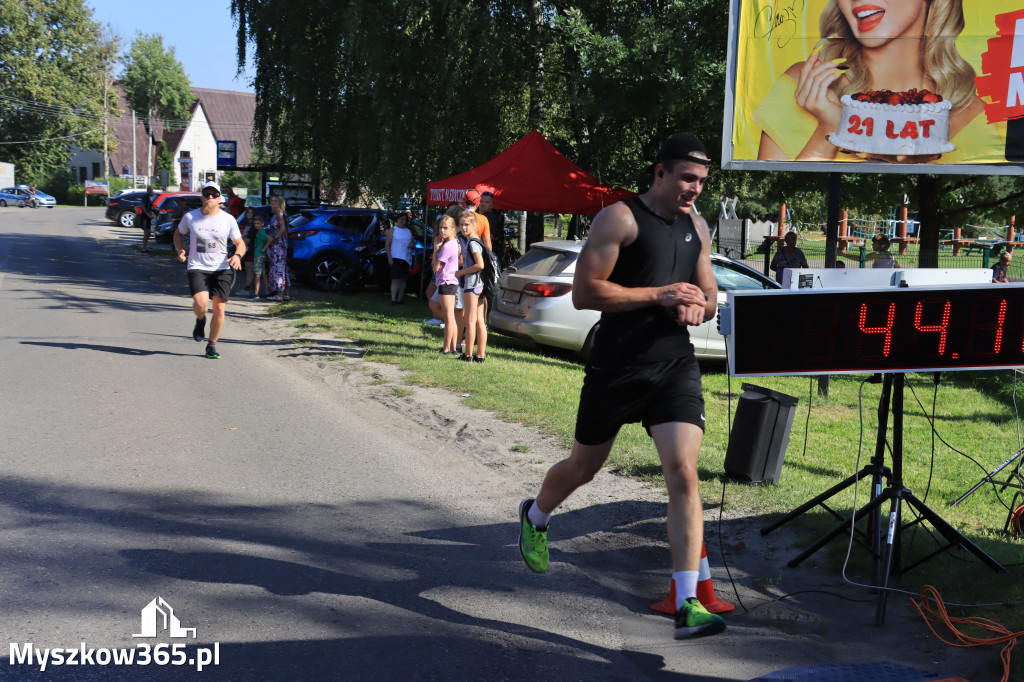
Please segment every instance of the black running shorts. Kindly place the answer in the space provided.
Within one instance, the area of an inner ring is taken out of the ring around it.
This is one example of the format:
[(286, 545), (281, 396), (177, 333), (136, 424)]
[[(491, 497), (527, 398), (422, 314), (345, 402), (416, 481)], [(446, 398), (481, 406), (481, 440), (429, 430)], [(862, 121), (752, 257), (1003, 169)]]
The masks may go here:
[(583, 445), (598, 445), (614, 438), (623, 424), (641, 422), (649, 433), (651, 427), (662, 423), (677, 422), (691, 423), (705, 430), (704, 404), (699, 364), (694, 356), (657, 362), (605, 369), (588, 365), (581, 395), (574, 438)]
[(448, 295), (453, 296), (457, 294), (458, 290), (458, 284), (443, 284), (437, 286), (437, 290), (439, 295)]
[(228, 300), (235, 280), (235, 272), (231, 269), (225, 269), (211, 272), (198, 270), (188, 270), (188, 277), (190, 289), (192, 296), (204, 291), (208, 292), (210, 296)]

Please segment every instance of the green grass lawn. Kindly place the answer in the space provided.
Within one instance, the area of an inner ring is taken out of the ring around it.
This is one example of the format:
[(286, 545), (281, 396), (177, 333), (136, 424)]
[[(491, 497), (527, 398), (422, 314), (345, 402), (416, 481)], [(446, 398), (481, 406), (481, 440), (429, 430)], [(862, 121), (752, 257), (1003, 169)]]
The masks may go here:
[[(935, 585), (947, 600), (962, 603), (1006, 603), (1024, 600), (1024, 584), (1020, 581), (1024, 541), (1002, 534), (1014, 489), (999, 494), (988, 484), (955, 508), (948, 505), (1018, 449), (1018, 428), (1007, 373), (944, 373), (937, 389), (932, 374), (908, 374), (904, 410), (904, 478), (906, 486), (967, 538), (1009, 568), (1005, 575), (994, 572), (964, 551), (945, 552), (903, 575), (898, 586), (916, 593), (925, 583)], [(273, 312), (292, 321), (298, 340), (306, 330), (329, 331), (366, 347), (366, 360), (395, 363), (407, 371), (407, 384), (442, 388), (468, 394), (467, 404), (493, 412), (501, 419), (530, 426), (570, 448), (583, 369), (575, 355), (541, 351), (529, 343), (491, 334), (485, 365), (459, 363), (434, 351), (441, 346), (440, 329), (421, 324), (430, 314), (415, 298), (402, 308), (390, 307), (384, 295), (368, 293), (322, 301), (297, 301), (273, 307)], [(779, 485), (752, 485), (724, 480), (723, 466), (741, 382), (730, 378), (722, 364), (704, 363), (704, 386), (708, 427), (699, 462), (704, 503), (717, 506), (724, 493), (725, 508), (744, 512), (761, 524), (790, 511), (865, 465), (875, 452), (880, 384), (863, 383), (863, 375), (833, 375), (828, 398), (817, 396), (817, 380), (805, 377), (763, 377), (744, 381), (800, 398)], [(608, 466), (621, 473), (660, 484), (662, 477), (654, 446), (637, 424), (621, 431)], [(924, 529), (904, 532), (904, 558), (930, 554), (935, 548)], [(810, 560), (838, 571), (847, 550), (845, 538), (816, 553)], [(992, 617), (1020, 631), (1024, 618), (1011, 608), (967, 610), (966, 614)], [(793, 521), (821, 532), (837, 523), (826, 511), (817, 508)], [(852, 510), (854, 487), (832, 499), (830, 506), (842, 514)], [(867, 552), (855, 550), (851, 571), (868, 580)], [(858, 506), (870, 499), (867, 481), (858, 486)], [(929, 426), (934, 411), (936, 430)]]

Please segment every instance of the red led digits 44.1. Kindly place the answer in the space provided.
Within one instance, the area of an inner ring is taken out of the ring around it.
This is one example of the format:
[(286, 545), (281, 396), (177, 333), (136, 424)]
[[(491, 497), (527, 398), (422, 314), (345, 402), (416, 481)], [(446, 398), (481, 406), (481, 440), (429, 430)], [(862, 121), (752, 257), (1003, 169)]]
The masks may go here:
[(785, 374), (860, 373), (988, 369), (1024, 366), (1024, 284), (977, 284), (949, 288), (929, 286), (862, 290), (791, 290), (731, 292), (733, 323), (730, 339), (730, 366), (736, 377)]

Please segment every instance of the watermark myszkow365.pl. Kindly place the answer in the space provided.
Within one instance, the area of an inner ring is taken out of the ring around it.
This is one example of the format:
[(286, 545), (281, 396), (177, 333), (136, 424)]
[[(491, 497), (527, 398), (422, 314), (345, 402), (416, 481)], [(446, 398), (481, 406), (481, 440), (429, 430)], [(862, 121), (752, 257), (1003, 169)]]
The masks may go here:
[[(32, 642), (22, 644), (11, 642), (9, 660), (10, 665), (28, 665), (37, 667), (44, 672), (48, 666), (85, 666), (90, 665), (109, 666), (152, 665), (195, 666), (196, 671), (202, 671), (207, 666), (220, 664), (219, 641), (207, 647), (194, 647), (191, 651), (185, 643), (151, 645), (147, 643), (140, 643), (133, 647), (115, 648), (92, 648), (84, 641), (77, 647), (37, 648)], [(156, 597), (143, 608), (141, 614), (141, 632), (132, 637), (145, 638), (157, 637), (161, 631), (166, 631), (170, 638), (196, 638), (197, 628), (185, 628), (174, 614), (173, 608), (161, 597)]]

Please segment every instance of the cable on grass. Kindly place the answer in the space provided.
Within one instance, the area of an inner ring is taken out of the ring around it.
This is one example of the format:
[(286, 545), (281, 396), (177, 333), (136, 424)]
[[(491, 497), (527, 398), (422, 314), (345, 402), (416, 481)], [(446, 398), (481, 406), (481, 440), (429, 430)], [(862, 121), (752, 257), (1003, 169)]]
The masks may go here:
[[(1014, 633), (1004, 626), (990, 619), (977, 617), (957, 618), (949, 616), (944, 603), (936, 588), (926, 584), (922, 589), (921, 600), (911, 599), (911, 603), (936, 637), (947, 645), (958, 647), (971, 647), (1004, 644), (1000, 652), (1000, 658), (1003, 664), (1003, 675), (1000, 682), (1008, 682), (1010, 678), (1010, 657), (1017, 640), (1024, 636), (1024, 631)], [(969, 625), (1000, 634), (994, 637), (985, 638), (968, 635), (957, 629), (956, 624)], [(956, 641), (949, 641), (937, 632), (936, 627), (940, 623), (948, 629)]]
[[(964, 452), (956, 448), (946, 441), (936, 427), (934, 413), (930, 416), (917, 394), (912, 382), (908, 381), (907, 385), (922, 411), (932, 430), (933, 435), (937, 437), (941, 443), (954, 452), (968, 460), (972, 463), (985, 474), (988, 474), (988, 469), (976, 459)], [(1005, 502), (999, 492), (998, 487), (999, 484), (993, 480), (988, 481), (991, 484), (997, 500), (1010, 512), (1010, 505)]]
[[(791, 592), (763, 601), (748, 608), (743, 602), (725, 555), (722, 529), (727, 480), (723, 474), (722, 481), (722, 490), (719, 509), (718, 524), (718, 546), (721, 558), (737, 602), (744, 613), (750, 613), (752, 610), (774, 602), (780, 602), (791, 597), (802, 594), (822, 594), (854, 602), (870, 601), (854, 599), (838, 593), (824, 590), (802, 590)], [(727, 444), (731, 439), (731, 403), (732, 399), (731, 386), (731, 374), (727, 373)], [(728, 351), (728, 344), (726, 344), (726, 366), (728, 367), (729, 360)], [(809, 397), (807, 423), (809, 426), (810, 407), (811, 403)], [(806, 442), (808, 430), (805, 425), (805, 443), (804, 448), (806, 453)], [(813, 391), (813, 377), (810, 384)]]

